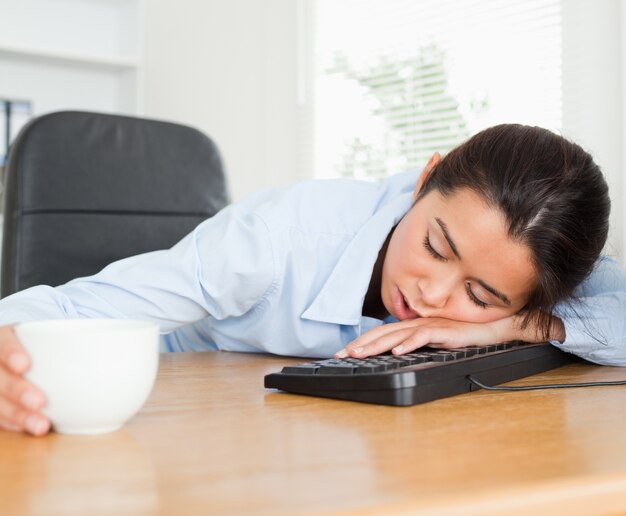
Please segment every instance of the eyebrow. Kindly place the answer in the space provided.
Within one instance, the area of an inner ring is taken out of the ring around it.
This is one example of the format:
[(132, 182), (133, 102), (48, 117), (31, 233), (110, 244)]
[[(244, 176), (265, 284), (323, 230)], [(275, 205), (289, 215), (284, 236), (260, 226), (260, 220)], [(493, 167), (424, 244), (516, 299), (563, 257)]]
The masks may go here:
[[(435, 219), (438, 225), (439, 225), (444, 236), (455, 256), (460, 260), (462, 259), (457, 247), (454, 242), (450, 236), (447, 225), (441, 219), (436, 217)], [(510, 306), (512, 304), (509, 298), (504, 294), (500, 292), (496, 289), (490, 286), (480, 279), (476, 281), (486, 290), (501, 300), (506, 304)]]
[(506, 305), (510, 306), (512, 304), (508, 297), (502, 293), (490, 286), (485, 283), (481, 280), (477, 280), (478, 283), (486, 290), (503, 301)]
[(447, 225), (439, 218), (434, 218), (440, 227), (442, 231), (445, 238), (453, 252), (458, 259), (461, 260), (461, 257), (455, 244), (449, 234)]

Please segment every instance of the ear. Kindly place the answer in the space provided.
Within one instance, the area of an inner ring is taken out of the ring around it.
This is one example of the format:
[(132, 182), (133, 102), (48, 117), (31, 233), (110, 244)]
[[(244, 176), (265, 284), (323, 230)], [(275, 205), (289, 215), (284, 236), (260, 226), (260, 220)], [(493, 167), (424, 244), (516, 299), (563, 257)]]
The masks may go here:
[(430, 173), (437, 165), (441, 160), (441, 155), (436, 151), (431, 157), (425, 166), (417, 182), (413, 193), (413, 197), (414, 201), (416, 200), (419, 192), (423, 184)]

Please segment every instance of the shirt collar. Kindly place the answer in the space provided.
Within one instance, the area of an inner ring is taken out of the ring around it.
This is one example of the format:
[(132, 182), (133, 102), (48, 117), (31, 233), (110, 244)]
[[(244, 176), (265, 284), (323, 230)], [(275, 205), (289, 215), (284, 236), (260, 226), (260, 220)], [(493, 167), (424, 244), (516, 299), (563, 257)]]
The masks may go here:
[(362, 305), (370, 282), (372, 271), (378, 255), (389, 233), (411, 207), (413, 200), (412, 193), (405, 193), (394, 198), (373, 215), (359, 230), (340, 257), (333, 271), (315, 299), (303, 313), (301, 317), (305, 319), (344, 325), (356, 325), (360, 323), (362, 315)]

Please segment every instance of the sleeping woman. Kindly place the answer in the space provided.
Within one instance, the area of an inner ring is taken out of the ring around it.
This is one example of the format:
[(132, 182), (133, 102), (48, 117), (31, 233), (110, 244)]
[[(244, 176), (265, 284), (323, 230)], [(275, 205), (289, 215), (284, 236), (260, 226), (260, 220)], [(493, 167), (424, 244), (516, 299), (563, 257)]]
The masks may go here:
[(355, 180), (305, 181), (289, 187), (262, 191), (230, 206), (202, 223), (172, 248), (131, 257), (112, 263), (94, 276), (76, 279), (58, 287), (40, 285), (0, 300), (0, 427), (41, 436), (50, 430), (50, 421), (41, 413), (46, 395), (23, 378), (31, 361), (13, 332), (13, 324), (30, 320), (64, 318), (113, 318), (150, 320), (160, 324), (162, 351), (224, 350), (315, 357), (364, 357), (388, 351), (400, 355), (424, 346), (451, 348), (513, 340), (544, 341), (597, 363), (626, 366), (626, 271), (609, 258), (600, 257), (607, 238), (610, 203), (607, 185), (597, 164), (580, 146), (545, 129), (508, 123), (483, 130), (444, 156), (435, 153), (421, 173), (407, 172), (374, 184)]

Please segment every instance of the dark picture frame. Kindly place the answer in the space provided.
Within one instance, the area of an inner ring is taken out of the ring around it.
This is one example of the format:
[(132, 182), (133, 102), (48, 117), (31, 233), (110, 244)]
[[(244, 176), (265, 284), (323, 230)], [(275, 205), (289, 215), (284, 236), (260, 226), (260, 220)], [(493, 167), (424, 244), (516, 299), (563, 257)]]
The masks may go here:
[(10, 144), (22, 128), (32, 116), (32, 104), (30, 101), (20, 100), (0, 99), (0, 167), (5, 167)]

